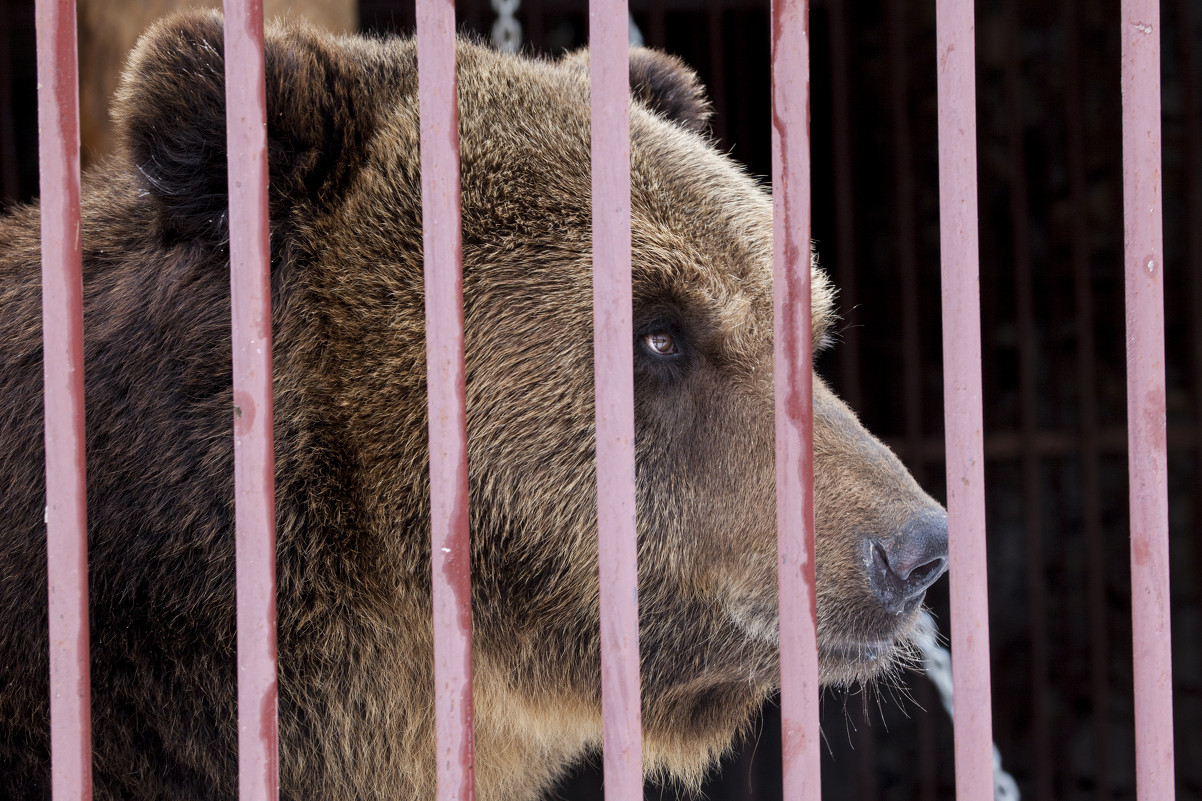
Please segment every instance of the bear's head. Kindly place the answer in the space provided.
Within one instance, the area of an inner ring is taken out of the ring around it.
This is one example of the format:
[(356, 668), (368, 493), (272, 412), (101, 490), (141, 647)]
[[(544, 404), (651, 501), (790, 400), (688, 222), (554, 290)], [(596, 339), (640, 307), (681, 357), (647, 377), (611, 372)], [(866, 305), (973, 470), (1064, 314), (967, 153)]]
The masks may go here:
[[(287, 776), (290, 708), (323, 694), (364, 692), (362, 681), (322, 687), (305, 676), (339, 625), (371, 632), (372, 646), (353, 648), (343, 672), (375, 671), (404, 729), (428, 733), (429, 557), (426, 409), (416, 53), (412, 42), (332, 37), (303, 26), (269, 27), (266, 53), (276, 355), (283, 759)], [(589, 96), (585, 54), (556, 61), (513, 57), (461, 42), (458, 57), (476, 697), (481, 781), (520, 795), (555, 773), (563, 759), (600, 742), (599, 639), (593, 396)], [(648, 768), (694, 780), (779, 685), (773, 416), (772, 211), (769, 193), (706, 138), (709, 107), (695, 76), (676, 60), (644, 50), (631, 56), (631, 177), (635, 391), (643, 714)], [(821, 680), (830, 686), (872, 681), (905, 659), (925, 590), (946, 568), (947, 516), (818, 377), (814, 380), (818, 622)], [(165, 247), (226, 248), (225, 116), (220, 18), (197, 13), (160, 24), (142, 39), (117, 100), (126, 157), (156, 207), (155, 232)], [(813, 340), (819, 348), (830, 339), (834, 291), (818, 266), (813, 267)], [(355, 560), (322, 557), (337, 548), (354, 550)], [(527, 763), (541, 753), (553, 768)]]

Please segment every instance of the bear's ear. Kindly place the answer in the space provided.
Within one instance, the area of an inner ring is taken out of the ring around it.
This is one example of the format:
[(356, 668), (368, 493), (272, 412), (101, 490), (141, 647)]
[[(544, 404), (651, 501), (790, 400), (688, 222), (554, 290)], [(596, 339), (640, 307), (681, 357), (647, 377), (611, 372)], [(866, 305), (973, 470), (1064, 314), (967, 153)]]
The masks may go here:
[[(709, 123), (713, 110), (700, 79), (680, 58), (650, 48), (636, 47), (630, 49), (630, 80), (632, 95), (649, 108), (664, 117), (691, 131), (704, 134), (709, 133)], [(589, 55), (586, 48), (566, 55), (564, 63), (587, 72), (589, 64)]]
[(630, 77), (632, 94), (652, 109), (689, 130), (699, 133), (708, 133), (710, 120), (713, 110), (700, 79), (681, 59), (663, 52), (646, 48), (633, 48), (630, 54)]
[[(113, 113), (121, 143), (132, 165), (145, 179), (147, 191), (161, 200), (166, 228), (181, 236), (224, 239), (227, 235), (226, 214), (227, 204), (225, 83), (222, 17), (217, 11), (188, 11), (160, 20), (143, 35), (131, 56), (116, 97)], [(305, 24), (288, 28), (268, 27), (265, 38), (268, 153), (273, 214), (280, 204), (331, 196), (353, 171), (354, 144), (366, 136), (372, 104), (355, 100), (361, 89), (352, 65), (322, 34)]]

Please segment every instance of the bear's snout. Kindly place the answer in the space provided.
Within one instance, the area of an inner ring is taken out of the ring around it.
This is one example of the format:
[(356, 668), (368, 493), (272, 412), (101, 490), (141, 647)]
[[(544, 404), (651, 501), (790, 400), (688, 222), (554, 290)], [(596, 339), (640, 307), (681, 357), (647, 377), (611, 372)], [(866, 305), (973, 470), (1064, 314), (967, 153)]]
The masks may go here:
[(912, 518), (897, 532), (885, 538), (866, 537), (863, 545), (866, 568), (873, 594), (887, 612), (897, 614), (911, 611), (923, 600), (926, 590), (947, 570), (948, 556), (948, 530), (946, 514), (942, 510), (926, 511)]

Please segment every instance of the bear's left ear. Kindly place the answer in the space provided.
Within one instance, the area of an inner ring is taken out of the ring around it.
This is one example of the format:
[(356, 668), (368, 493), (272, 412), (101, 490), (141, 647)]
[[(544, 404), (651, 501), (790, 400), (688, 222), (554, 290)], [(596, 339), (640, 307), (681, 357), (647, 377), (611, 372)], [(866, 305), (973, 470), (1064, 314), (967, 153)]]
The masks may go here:
[[(662, 116), (693, 132), (705, 134), (709, 132), (709, 123), (713, 110), (703, 85), (697, 75), (679, 58), (657, 50), (641, 47), (630, 48), (629, 67), (632, 96)], [(567, 55), (563, 61), (570, 66), (587, 72), (589, 65), (589, 54), (586, 48)]]
[[(131, 56), (117, 94), (113, 112), (121, 142), (133, 166), (144, 176), (148, 192), (160, 200), (166, 229), (183, 237), (223, 240), (227, 234), (225, 214), (228, 203), (226, 157), (225, 68), (221, 14), (214, 11), (188, 11), (160, 20), (143, 35)], [(345, 184), (354, 167), (355, 142), (366, 138), (374, 105), (358, 97), (364, 91), (353, 64), (332, 45), (331, 39), (309, 26), (292, 24), (287, 29), (269, 25), (265, 38), (268, 154), (273, 218), (281, 205), (327, 198)]]

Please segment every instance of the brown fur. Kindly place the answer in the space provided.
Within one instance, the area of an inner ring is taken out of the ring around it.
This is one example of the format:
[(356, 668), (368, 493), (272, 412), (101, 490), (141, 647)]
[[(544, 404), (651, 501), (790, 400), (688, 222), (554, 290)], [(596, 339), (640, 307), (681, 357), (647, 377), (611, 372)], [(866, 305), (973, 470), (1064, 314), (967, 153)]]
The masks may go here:
[[(80, 103), (81, 157), (85, 168), (111, 154), (116, 145), (116, 133), (109, 115), (109, 108), (131, 48), (155, 19), (186, 8), (221, 8), (218, 0), (80, 0), (77, 4), (78, 38), (78, 54), (80, 69)], [(284, 16), (305, 19), (335, 33), (352, 32), (358, 27), (358, 9), (356, 0), (263, 0), (263, 12), (269, 18)]]
[[(339, 38), (297, 25), (269, 30), (268, 53), (276, 408), (281, 798), (427, 798), (433, 796), (428, 501), (415, 51), (411, 41)], [(220, 18), (201, 12), (156, 25), (135, 51), (118, 97), (124, 149), (85, 182), (84, 245), (95, 770), (96, 798), (232, 798), (236, 792), (232, 443)], [(592, 393), (588, 85), (579, 65), (514, 58), (465, 43), (459, 49), (478, 788), (484, 801), (533, 798), (600, 739), (599, 668)], [(707, 110), (692, 75), (673, 62), (651, 59), (655, 79), (638, 85), (631, 115), (637, 445), (643, 714), (647, 771), (696, 782), (779, 683), (776, 649), (770, 200), (760, 187), (695, 131)], [(815, 384), (819, 619), (822, 680), (835, 685), (873, 679), (902, 653), (919, 609), (885, 613), (865, 572), (866, 536), (895, 540), (915, 520), (943, 515), (890, 453), (821, 382)], [(0, 601), (0, 654), (46, 654), (37, 207), (0, 221)], [(43, 658), (0, 664), (0, 796), (47, 795), (47, 676)], [(832, 289), (814, 269), (814, 331), (820, 341), (832, 321)], [(642, 345), (643, 334), (674, 336), (679, 354), (659, 357)]]

